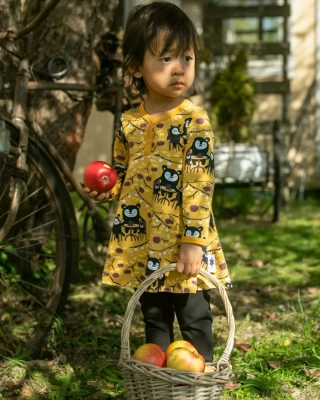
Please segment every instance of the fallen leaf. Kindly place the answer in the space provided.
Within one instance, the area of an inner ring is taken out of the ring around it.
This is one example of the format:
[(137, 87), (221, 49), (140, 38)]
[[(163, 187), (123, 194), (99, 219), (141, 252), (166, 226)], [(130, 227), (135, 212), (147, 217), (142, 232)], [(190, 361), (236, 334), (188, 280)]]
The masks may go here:
[(240, 385), (230, 381), (230, 382), (227, 383), (225, 387), (226, 388), (232, 391), (233, 391), (239, 388)]
[(301, 393), (299, 389), (295, 389), (291, 394), (291, 396), (295, 399), (299, 399), (301, 397)]
[(274, 291), (274, 287), (272, 285), (268, 285), (266, 286), (257, 288), (256, 291), (257, 293), (265, 295), (268, 295)]
[(264, 266), (264, 261), (260, 259), (258, 259), (256, 260), (247, 261), (249, 262), (247, 264), (254, 267), (261, 268)]
[(311, 378), (320, 377), (320, 369), (316, 368), (317, 369), (308, 369), (305, 367), (303, 368), (305, 373), (307, 377)]
[(277, 315), (275, 312), (270, 312), (266, 311), (264, 314), (264, 315), (267, 319), (274, 320), (276, 319)]
[(318, 324), (314, 326), (313, 331), (315, 332), (319, 332), (320, 330), (320, 324)]
[(275, 369), (278, 368), (284, 364), (280, 361), (274, 360), (276, 361), (267, 361), (267, 362), (270, 367)]
[(30, 361), (26, 361), (26, 365), (29, 367), (33, 367), (37, 366), (40, 367), (44, 367), (48, 366), (57, 365), (57, 360), (51, 360), (53, 361), (45, 360), (32, 360)]
[(251, 346), (249, 344), (237, 341), (234, 343), (234, 347), (238, 348), (245, 352), (246, 352), (251, 349)]
[(25, 396), (29, 396), (28, 397), (33, 395), (34, 393), (31, 389), (25, 386), (23, 386), (21, 390), (21, 394)]
[(9, 390), (11, 390), (13, 388), (17, 386), (17, 382), (13, 380), (8, 380), (6, 383)]

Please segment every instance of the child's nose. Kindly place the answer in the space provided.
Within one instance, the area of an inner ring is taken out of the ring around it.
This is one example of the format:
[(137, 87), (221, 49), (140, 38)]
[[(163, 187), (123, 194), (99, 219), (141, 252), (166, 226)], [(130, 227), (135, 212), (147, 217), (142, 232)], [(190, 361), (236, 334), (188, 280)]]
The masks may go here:
[(180, 62), (176, 62), (174, 67), (173, 72), (176, 75), (182, 75), (184, 72), (182, 64)]

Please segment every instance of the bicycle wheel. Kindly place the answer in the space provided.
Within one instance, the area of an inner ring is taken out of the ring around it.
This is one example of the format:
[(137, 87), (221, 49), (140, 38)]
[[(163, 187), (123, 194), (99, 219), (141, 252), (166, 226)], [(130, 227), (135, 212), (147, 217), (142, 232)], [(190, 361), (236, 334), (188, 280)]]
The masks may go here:
[[(68, 294), (71, 270), (78, 263), (79, 247), (78, 228), (73, 205), (67, 188), (60, 174), (49, 156), (38, 143), (29, 139), (27, 157), (28, 171), (22, 183), (22, 193), (15, 222), (6, 236), (0, 243), (0, 307), (1, 311), (0, 324), (0, 355), (13, 356), (22, 351), (29, 351), (33, 356), (38, 355), (43, 341), (57, 316), (61, 316)], [(18, 178), (14, 169), (16, 158), (14, 150), (20, 133), (10, 124), (6, 124), (11, 133), (11, 153), (5, 160), (0, 160), (0, 229), (8, 216), (14, 186)]]
[[(110, 237), (105, 230), (100, 228), (99, 224), (91, 214), (89, 209), (87, 209), (84, 217), (82, 233), (83, 233), (83, 240), (85, 248), (88, 254), (93, 261), (98, 265), (103, 266), (104, 264), (107, 251), (107, 247)], [(100, 203), (97, 203), (97, 206), (101, 215), (108, 221), (111, 203), (104, 204)]]

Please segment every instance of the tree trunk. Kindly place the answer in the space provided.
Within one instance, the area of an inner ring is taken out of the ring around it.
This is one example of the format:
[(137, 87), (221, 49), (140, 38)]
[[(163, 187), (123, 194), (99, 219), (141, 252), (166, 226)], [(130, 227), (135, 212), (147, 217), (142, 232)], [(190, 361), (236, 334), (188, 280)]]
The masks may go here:
[[(95, 49), (102, 35), (108, 31), (112, 23), (114, 12), (118, 4), (118, 0), (61, 0), (45, 21), (31, 34), (30, 53), (34, 80), (54, 80), (48, 75), (48, 68), (50, 61), (57, 57), (61, 57), (68, 63), (68, 74), (58, 82), (71, 83), (94, 84), (99, 67), (98, 59), (95, 53)], [(60, 91), (37, 91), (29, 94), (28, 101), (28, 123), (39, 133), (46, 135), (67, 163), (73, 169), (78, 151), (82, 143), (92, 104), (92, 95), (85, 93), (73, 92), (68, 94)], [(4, 31), (11, 26), (19, 28), (32, 20), (41, 10), (45, 4), (45, 0), (20, 0), (4, 0), (0, 0), (0, 30)], [(11, 111), (11, 103), (13, 83), (12, 71), (16, 71), (18, 59), (9, 55), (4, 51), (0, 51), (0, 114), (10, 117)], [(62, 60), (52, 63), (52, 69), (58, 69), (64, 66)], [(23, 41), (17, 41), (17, 45), (21, 46)]]

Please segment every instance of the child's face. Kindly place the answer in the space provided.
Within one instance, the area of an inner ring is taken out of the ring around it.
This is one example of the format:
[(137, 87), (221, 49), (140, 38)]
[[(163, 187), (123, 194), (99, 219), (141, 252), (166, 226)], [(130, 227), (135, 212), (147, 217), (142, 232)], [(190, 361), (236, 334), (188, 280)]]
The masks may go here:
[(174, 46), (160, 56), (161, 43), (161, 39), (158, 48), (153, 49), (153, 52), (147, 50), (144, 56), (143, 64), (135, 74), (136, 77), (143, 77), (145, 83), (147, 87), (148, 96), (156, 95), (159, 99), (159, 96), (165, 98), (175, 98), (183, 95), (192, 85), (195, 77), (195, 55), (192, 47), (183, 54), (176, 55), (176, 47)]

